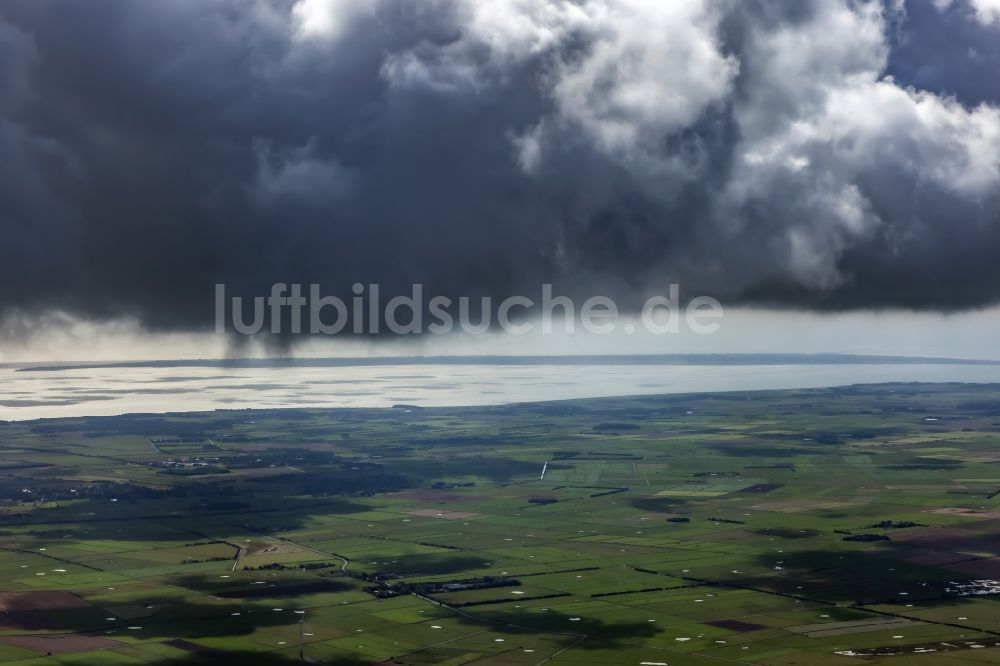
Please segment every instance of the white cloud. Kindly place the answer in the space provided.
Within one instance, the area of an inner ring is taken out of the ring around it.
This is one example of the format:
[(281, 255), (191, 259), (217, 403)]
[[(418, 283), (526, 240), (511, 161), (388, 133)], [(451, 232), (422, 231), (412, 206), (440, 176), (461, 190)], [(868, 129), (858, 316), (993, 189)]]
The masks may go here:
[[(626, 160), (644, 152), (644, 145), (694, 122), (707, 107), (727, 97), (738, 68), (736, 60), (720, 52), (717, 33), (721, 5), (699, 0), (680, 2), (650, 2), (643, 0), (587, 0), (575, 3), (558, 0), (458, 0), (454, 6), (461, 37), (438, 47), (425, 42), (408, 51), (389, 55), (382, 74), (395, 86), (420, 85), (444, 91), (474, 89), (506, 75), (510, 69), (533, 58), (547, 57), (548, 72), (539, 83), (546, 88), (557, 113), (545, 127), (534, 130), (536, 147), (545, 144), (538, 132), (570, 125), (606, 152)], [(587, 45), (574, 50), (572, 41)]]
[(982, 22), (986, 24), (992, 24), (1000, 21), (1000, 0), (971, 0), (973, 6), (976, 12), (977, 18)]
[(585, 57), (561, 59), (553, 77), (552, 93), (562, 119), (579, 127), (606, 153), (628, 156), (663, 137), (696, 121), (707, 107), (724, 99), (729, 93), (738, 68), (737, 60), (722, 53), (716, 35), (719, 17), (707, 2), (644, 2), (640, 0), (621, 0), (603, 6), (593, 45)]
[(479, 88), (505, 76), (510, 68), (565, 44), (568, 38), (575, 34), (587, 34), (597, 29), (604, 0), (579, 3), (551, 0), (426, 0), (414, 9), (418, 17), (423, 13), (439, 12), (442, 8), (450, 10), (458, 38), (442, 43), (420, 42), (409, 49), (388, 54), (382, 74), (391, 85), (399, 87), (426, 87), (442, 91), (462, 91)]
[[(538, 84), (552, 107), (525, 131), (511, 136), (515, 161), (526, 174), (540, 175), (550, 151), (576, 141), (625, 168), (651, 196), (668, 201), (684, 182), (700, 180), (705, 164), (696, 141), (692, 157), (667, 140), (693, 128), (711, 109), (729, 111), (738, 129), (731, 172), (714, 204), (717, 223), (733, 241), (756, 233), (780, 262), (760, 262), (739, 253), (761, 251), (762, 247), (719, 248), (739, 270), (788, 275), (806, 288), (826, 290), (849, 280), (839, 269), (842, 253), (871, 237), (885, 223), (883, 216), (909, 215), (893, 208), (912, 204), (898, 199), (875, 207), (859, 181), (882, 178), (904, 179), (910, 188), (932, 187), (965, 198), (985, 200), (1000, 193), (1000, 111), (990, 105), (967, 109), (953, 99), (903, 87), (884, 75), (890, 50), (885, 17), (902, 10), (897, 0), (820, 1), (795, 20), (768, 21), (748, 11), (740, 57), (724, 52), (720, 32), (724, 14), (742, 11), (738, 4), (702, 1), (654, 2), (643, 0), (494, 0), (452, 0), (457, 38), (437, 46), (426, 42), (388, 57), (382, 73), (391, 85), (459, 93), (482, 90), (505, 80), (521, 64), (540, 61)], [(971, 0), (981, 21), (1000, 15), (1000, 0)], [(748, 216), (747, 210), (763, 206), (769, 221)], [(747, 275), (749, 282), (767, 275)]]
[[(837, 269), (842, 253), (883, 225), (882, 214), (898, 214), (901, 210), (877, 211), (855, 184), (866, 179), (903, 178), (911, 188), (933, 187), (963, 197), (986, 199), (1000, 192), (1000, 110), (989, 106), (967, 109), (953, 99), (905, 88), (882, 75), (888, 51), (880, 5), (871, 2), (854, 8), (846, 3), (824, 3), (822, 12), (806, 23), (757, 32), (744, 56), (749, 95), (733, 103), (741, 138), (736, 147), (737, 161), (723, 198), (719, 216), (740, 233), (755, 222), (739, 213), (755, 202), (769, 202), (771, 215), (780, 215), (786, 225), (788, 267), (799, 282), (808, 287), (829, 288), (847, 279)], [(913, 205), (911, 199), (894, 205)]]
[(305, 39), (315, 38), (332, 40), (340, 37), (350, 29), (355, 19), (373, 12), (376, 0), (297, 0), (292, 9), (292, 14), (295, 24), (295, 33), (298, 38)]
[[(977, 20), (986, 25), (990, 25), (1000, 22), (1000, 0), (968, 0)], [(953, 5), (955, 0), (933, 0), (934, 6), (940, 11), (944, 11)]]

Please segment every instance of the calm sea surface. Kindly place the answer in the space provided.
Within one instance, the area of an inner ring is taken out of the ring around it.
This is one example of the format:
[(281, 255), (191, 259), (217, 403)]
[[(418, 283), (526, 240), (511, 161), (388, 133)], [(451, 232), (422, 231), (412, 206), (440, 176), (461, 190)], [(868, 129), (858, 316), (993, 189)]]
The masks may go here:
[(652, 365), (576, 365), (409, 364), (349, 367), (229, 368), (221, 367), (152, 367), (69, 368), (55, 371), (17, 371), (13, 368), (0, 368), (0, 421), (143, 412), (169, 412), (243, 408), (340, 407), (384, 407), (402, 403), (430, 406), (479, 405), (622, 395), (816, 387), (899, 381), (1000, 383), (1000, 366), (932, 364)]

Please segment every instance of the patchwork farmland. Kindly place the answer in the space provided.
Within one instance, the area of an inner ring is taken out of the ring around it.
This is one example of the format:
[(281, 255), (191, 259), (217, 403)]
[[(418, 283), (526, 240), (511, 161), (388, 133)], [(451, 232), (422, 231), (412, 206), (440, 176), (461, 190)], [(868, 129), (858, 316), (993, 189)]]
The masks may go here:
[(765, 664), (973, 664), (1000, 661), (1000, 386), (909, 384), (829, 389), (606, 399), (472, 408), (231, 411), (0, 423), (0, 661), (21, 664), (288, 663), (302, 660), (334, 664)]

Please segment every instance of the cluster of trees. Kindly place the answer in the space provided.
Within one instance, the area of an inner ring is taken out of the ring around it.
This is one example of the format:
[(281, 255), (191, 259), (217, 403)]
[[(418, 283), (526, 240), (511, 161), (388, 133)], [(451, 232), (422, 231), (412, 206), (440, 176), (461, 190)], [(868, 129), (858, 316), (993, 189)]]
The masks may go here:
[(356, 575), (360, 578), (370, 580), (376, 584), (365, 588), (366, 592), (378, 598), (385, 598), (409, 594), (417, 594), (422, 596), (452, 592), (508, 587), (515, 587), (521, 585), (520, 581), (512, 578), (487, 576), (479, 578), (474, 578), (445, 581), (436, 581), (412, 583), (408, 582), (388, 583), (385, 578), (379, 574), (368, 576), (364, 573)]

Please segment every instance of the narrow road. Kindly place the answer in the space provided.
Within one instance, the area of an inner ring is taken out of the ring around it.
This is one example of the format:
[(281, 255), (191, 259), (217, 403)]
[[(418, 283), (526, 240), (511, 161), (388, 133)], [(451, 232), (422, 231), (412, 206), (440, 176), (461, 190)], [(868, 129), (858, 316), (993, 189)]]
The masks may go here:
[(242, 546), (236, 545), (237, 553), (232, 567), (230, 572), (235, 572), (243, 555), (244, 551)]

